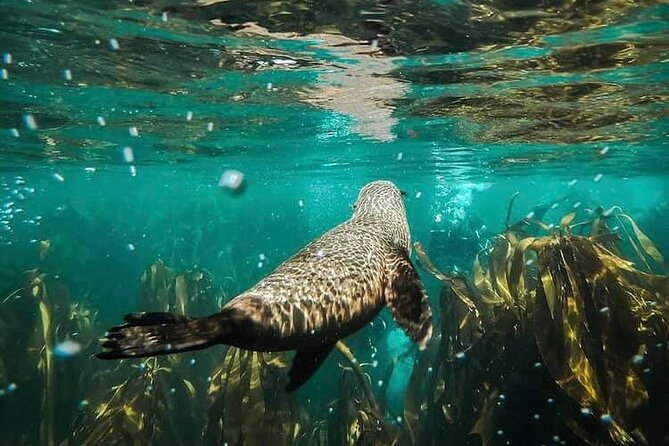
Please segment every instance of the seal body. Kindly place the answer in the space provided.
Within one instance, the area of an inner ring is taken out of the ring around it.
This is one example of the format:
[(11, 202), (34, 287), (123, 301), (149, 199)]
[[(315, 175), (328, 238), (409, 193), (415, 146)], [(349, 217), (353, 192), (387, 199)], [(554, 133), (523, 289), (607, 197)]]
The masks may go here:
[(399, 189), (389, 181), (376, 181), (366, 185), (360, 192), (351, 218), (310, 243), (251, 288), (228, 302), (218, 314), (198, 319), (164, 313), (139, 313), (126, 315), (126, 324), (110, 329), (99, 357), (107, 359), (149, 356), (203, 348), (215, 344), (226, 344), (250, 350), (263, 351), (297, 350), (290, 376), (289, 390), (296, 388), (312, 375), (338, 340), (357, 331), (368, 323), (386, 306), (411, 338), (423, 349), (432, 334), (431, 315), (424, 289), (410, 260), (410, 236), (402, 195)]

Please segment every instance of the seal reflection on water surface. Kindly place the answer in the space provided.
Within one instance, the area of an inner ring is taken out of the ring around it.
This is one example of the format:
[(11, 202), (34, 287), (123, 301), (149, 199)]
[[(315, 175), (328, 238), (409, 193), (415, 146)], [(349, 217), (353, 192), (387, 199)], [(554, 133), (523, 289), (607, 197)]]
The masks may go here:
[(385, 305), (389, 308), (395, 320), (423, 350), (432, 335), (431, 313), (424, 288), (409, 258), (411, 241), (402, 194), (394, 184), (388, 181), (375, 181), (364, 186), (355, 203), (352, 217), (314, 240), (254, 286), (231, 300), (215, 315), (199, 318), (155, 312), (129, 314), (125, 316), (126, 323), (112, 328), (107, 332), (99, 358), (110, 359), (145, 357), (205, 348), (218, 343), (256, 351), (274, 351), (297, 350), (289, 375), (288, 392), (298, 388), (313, 374), (328, 355), (338, 340), (355, 332), (371, 321)]

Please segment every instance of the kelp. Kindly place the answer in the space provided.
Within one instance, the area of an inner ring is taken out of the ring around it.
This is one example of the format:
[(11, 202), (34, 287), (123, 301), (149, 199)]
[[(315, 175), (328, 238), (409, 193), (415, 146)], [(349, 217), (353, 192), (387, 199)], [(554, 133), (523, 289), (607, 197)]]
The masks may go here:
[(112, 385), (105, 398), (95, 401), (89, 401), (87, 405), (81, 409), (79, 417), (69, 438), (61, 445), (83, 445), (119, 444), (130, 445), (163, 444), (177, 445), (191, 444), (190, 439), (181, 438), (180, 430), (173, 421), (172, 413), (177, 407), (186, 408), (178, 403), (196, 398), (196, 390), (192, 382), (184, 378), (172, 376), (172, 369), (163, 366), (157, 357), (146, 359), (139, 363), (122, 362), (115, 371), (124, 378), (122, 382)]
[[(660, 372), (668, 370), (666, 346), (669, 339), (669, 277), (653, 273), (666, 267), (661, 253), (630, 217), (617, 208), (590, 211), (591, 219), (578, 222), (575, 211), (565, 215), (556, 227), (526, 218), (513, 225), (509, 225), (510, 209), (507, 218), (506, 230), (493, 241), (492, 245), (474, 258), (472, 270), (473, 286), (462, 276), (442, 274), (431, 262), (420, 244), (416, 248), (421, 264), (444, 284), (441, 295), (442, 317), (440, 338), (415, 365), (406, 397), (405, 408), (412, 444), (439, 444), (444, 441), (473, 445), (472, 433), (485, 445), (498, 436), (512, 435), (504, 421), (517, 411), (543, 406), (547, 399), (563, 408), (564, 432), (559, 437), (571, 436), (589, 444), (655, 444), (668, 433), (656, 414), (669, 407), (669, 380)], [(514, 404), (500, 401), (501, 393), (513, 388), (523, 392), (523, 402)], [(610, 219), (618, 223), (624, 237), (610, 230)], [(534, 235), (531, 230), (549, 231), (548, 235)]]
[(284, 355), (247, 351), (229, 346), (220, 366), (213, 373), (207, 394), (209, 406), (204, 434), (205, 443), (209, 445), (235, 444), (256, 445), (274, 444), (279, 445), (290, 445), (300, 428), (299, 421), (293, 416), (293, 402), (284, 389), (285, 385), (284, 376), (287, 370), (288, 363)]
[(72, 371), (86, 369), (81, 362), (73, 358), (64, 363), (57, 363), (54, 356), (54, 346), (63, 341), (76, 342), (76, 348), (84, 353), (92, 348), (94, 339), (92, 326), (95, 315), (79, 303), (73, 303), (67, 286), (63, 280), (34, 268), (25, 272), (17, 281), (14, 289), (3, 298), (0, 307), (0, 384), (3, 388), (12, 383), (22, 388), (33, 389), (41, 393), (40, 404), (41, 421), (38, 436), (40, 443), (52, 446), (63, 433), (59, 431), (55, 420), (63, 421), (63, 414), (57, 414), (55, 410), (56, 402), (76, 401), (76, 393), (63, 391), (79, 376)]

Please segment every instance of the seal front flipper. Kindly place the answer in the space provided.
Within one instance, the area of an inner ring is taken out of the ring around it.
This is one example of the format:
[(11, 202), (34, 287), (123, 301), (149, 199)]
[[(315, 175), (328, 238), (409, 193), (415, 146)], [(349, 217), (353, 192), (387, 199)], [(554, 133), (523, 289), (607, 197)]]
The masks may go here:
[(325, 359), (331, 352), (336, 342), (330, 342), (315, 346), (306, 346), (298, 348), (295, 356), (293, 359), (291, 368), (288, 374), (289, 378), (289, 382), (286, 388), (286, 392), (291, 392), (297, 389), (309, 379), (318, 369)]
[(388, 267), (388, 280), (385, 290), (386, 303), (390, 310), (395, 320), (411, 339), (418, 344), (421, 351), (425, 348), (432, 335), (431, 311), (426, 293), (418, 275), (408, 256), (404, 254), (398, 254), (390, 259)]

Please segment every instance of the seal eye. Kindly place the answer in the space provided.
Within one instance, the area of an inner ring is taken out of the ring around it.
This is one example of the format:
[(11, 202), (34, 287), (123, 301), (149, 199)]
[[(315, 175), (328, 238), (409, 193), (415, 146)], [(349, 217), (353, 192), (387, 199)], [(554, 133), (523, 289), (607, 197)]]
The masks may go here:
[(407, 192), (403, 190), (400, 190), (400, 194), (403, 196), (407, 196)]

